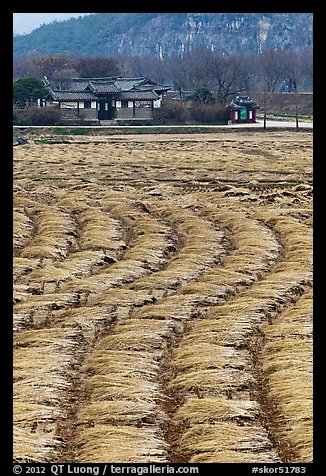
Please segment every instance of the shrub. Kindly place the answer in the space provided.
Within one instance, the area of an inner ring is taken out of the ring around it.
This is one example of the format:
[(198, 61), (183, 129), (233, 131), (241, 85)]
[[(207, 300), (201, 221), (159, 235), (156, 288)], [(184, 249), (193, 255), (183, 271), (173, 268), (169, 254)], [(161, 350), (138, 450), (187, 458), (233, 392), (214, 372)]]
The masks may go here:
[(166, 101), (160, 109), (154, 109), (153, 113), (153, 117), (156, 122), (160, 124), (187, 124), (197, 122), (195, 123), (208, 124), (226, 124), (229, 117), (228, 113), (224, 106), (219, 104), (206, 103), (208, 104), (190, 102), (174, 101)]
[(19, 122), (15, 122), (22, 125), (55, 125), (60, 123), (60, 112), (58, 108), (49, 106), (43, 107), (38, 107), (34, 106), (29, 108), (23, 112), (17, 112), (14, 117), (14, 121), (15, 120)]
[(13, 125), (21, 125), (21, 119), (22, 113), (26, 110), (18, 110), (14, 108), (13, 111)]
[(219, 104), (192, 104), (190, 110), (190, 114), (191, 118), (198, 122), (207, 124), (218, 123), (227, 123), (228, 117), (228, 113), (224, 106)]
[(162, 124), (185, 123), (189, 117), (189, 109), (186, 104), (180, 101), (167, 101), (163, 103), (161, 108), (155, 109), (153, 111), (153, 119)]

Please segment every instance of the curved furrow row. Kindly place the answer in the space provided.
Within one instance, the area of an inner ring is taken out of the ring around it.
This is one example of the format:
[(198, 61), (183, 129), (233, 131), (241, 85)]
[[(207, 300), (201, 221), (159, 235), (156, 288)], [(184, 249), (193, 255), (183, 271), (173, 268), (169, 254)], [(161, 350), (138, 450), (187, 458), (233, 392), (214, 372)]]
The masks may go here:
[(52, 283), (56, 292), (60, 292), (60, 288), (64, 282), (72, 280), (75, 277), (79, 278), (95, 274), (100, 269), (109, 263), (115, 262), (119, 259), (121, 251), (127, 246), (123, 238), (123, 231), (120, 222), (110, 217), (105, 213), (93, 207), (84, 207), (74, 213), (74, 217), (79, 229), (79, 234), (75, 233), (75, 250), (68, 254), (65, 260), (52, 263), (40, 269), (33, 271), (29, 276), (30, 282), (43, 282), (48, 284)]
[(217, 264), (225, 252), (224, 231), (215, 229), (212, 222), (199, 217), (191, 211), (185, 208), (176, 205), (172, 206), (168, 203), (164, 203), (161, 208), (156, 207), (155, 212), (169, 222), (174, 224), (176, 230), (182, 241), (182, 247), (172, 258), (167, 267), (148, 277), (141, 278), (128, 287), (132, 289), (149, 289), (147, 288), (170, 290), (168, 289), (176, 290), (182, 283), (195, 280), (209, 268)]
[(33, 225), (33, 232), (27, 244), (19, 250), (18, 256), (14, 261), (14, 323), (14, 330), (18, 331), (26, 326), (30, 326), (34, 318), (32, 314), (39, 311), (43, 312), (43, 308), (49, 309), (49, 301), (51, 301), (51, 305), (66, 305), (66, 301), (68, 300), (69, 305), (76, 302), (77, 296), (65, 296), (59, 299), (54, 295), (55, 289), (44, 280), (34, 280), (29, 278), (34, 273), (44, 273), (43, 269), (51, 265), (57, 260), (64, 260), (68, 254), (74, 242), (75, 224), (69, 213), (56, 206), (38, 205), (34, 205), (29, 208), (28, 214)]
[(173, 369), (172, 377), (166, 384), (171, 397), (184, 401), (171, 412), (171, 418), (175, 425), (174, 433), (177, 437), (172, 438), (172, 457), (175, 461), (182, 455), (192, 462), (241, 462), (262, 462), (295, 461), (298, 456), (295, 449), (289, 449), (287, 438), (282, 439), (273, 425), (273, 407), (270, 403), (270, 396), (263, 392), (263, 375), (260, 370), (261, 338), (262, 323), (268, 321), (274, 313), (280, 313), (284, 307), (296, 301), (311, 279), (311, 238), (307, 233), (306, 227), (293, 220), (274, 217), (273, 226), (283, 239), (283, 256), (268, 275), (236, 296), (229, 302), (209, 309), (203, 319), (196, 321), (167, 361), (168, 367)]
[(219, 210), (211, 207), (208, 207), (200, 213), (216, 222), (223, 224), (223, 227), (227, 229), (232, 236), (234, 249), (232, 253), (226, 255), (222, 260), (222, 267), (213, 268), (203, 275), (202, 279), (198, 282), (186, 284), (183, 288), (184, 293), (198, 294), (202, 296), (205, 295), (208, 303), (217, 303), (225, 296), (229, 296), (239, 291), (242, 287), (251, 285), (268, 271), (270, 267), (278, 257), (281, 247), (274, 234), (269, 228), (252, 218), (248, 218), (244, 212)]
[(261, 352), (261, 371), (264, 376), (264, 382), (268, 396), (272, 403), (278, 410), (275, 423), (282, 433), (282, 438), (286, 438), (295, 449), (299, 462), (312, 462), (313, 430), (312, 414), (313, 410), (312, 341), (312, 315), (313, 295), (312, 290), (308, 290), (298, 300), (295, 305), (276, 316), (271, 325), (265, 324), (262, 329), (264, 336)]
[[(61, 402), (58, 406), (54, 405), (47, 405), (47, 388), (43, 373), (37, 374), (36, 383), (39, 397), (35, 401), (40, 409), (45, 405), (47, 418), (42, 419), (42, 412), (38, 419), (37, 406), (32, 414), (27, 413), (30, 406), (30, 397), (24, 386), (27, 381), (23, 383), (23, 387), (15, 387), (15, 396), (18, 392), (21, 399), (20, 410), (16, 408), (16, 414), (20, 413), (20, 421), (27, 423), (23, 430), (15, 423), (15, 436), (23, 431), (24, 438), (29, 439), (28, 433), (36, 433), (40, 446), (26, 448), (24, 453), (19, 445), (20, 439), (16, 438), (15, 454), (24, 454), (27, 460), (41, 460), (42, 440), (43, 431), (48, 434), (46, 454), (52, 449), (52, 458), (62, 451), (62, 438), (59, 431), (53, 432), (53, 423), (54, 419), (61, 422), (61, 428), (64, 437), (66, 431), (62, 422), (67, 419), (67, 413), (75, 403), (77, 370), (80, 366), (78, 355), (82, 354), (82, 361), (89, 351), (89, 347), (96, 341), (99, 332), (105, 326), (112, 324), (119, 313), (115, 309), (115, 305), (87, 306), (80, 302), (80, 294), (75, 292), (55, 292), (36, 296), (15, 305), (18, 313), (31, 311), (30, 316), (35, 326), (31, 334), (38, 343), (38, 352), (47, 355), (51, 355), (51, 347), (50, 342), (39, 344), (39, 336), (42, 329), (36, 330), (38, 313), (43, 315), (42, 325), (48, 327), (42, 331), (46, 334), (56, 334), (57, 339), (70, 331), (78, 334), (80, 347), (74, 349), (65, 360), (69, 370), (64, 365), (60, 370), (53, 366), (53, 379), (48, 382), (55, 395), (60, 388), (61, 393)], [(132, 267), (134, 257), (141, 259), (140, 263), (144, 263), (143, 269), (147, 272), (152, 272), (168, 261), (171, 244), (169, 238), (171, 232), (169, 227), (150, 217), (143, 216), (145, 212), (130, 208), (129, 220), (130, 224), (128, 233), (131, 237), (130, 247), (127, 252), (128, 265)], [(30, 342), (25, 342), (24, 347), (31, 352), (31, 359), (26, 360), (25, 367), (30, 370), (33, 376), (39, 363), (42, 369), (49, 370), (44, 361), (39, 359)], [(90, 224), (91, 219), (100, 215), (87, 209), (83, 216), (84, 223)], [(88, 238), (92, 238), (92, 246), (96, 247), (95, 240), (103, 246), (102, 237), (91, 236), (92, 224), (88, 228)], [(14, 352), (14, 360), (19, 363), (14, 375), (19, 374), (20, 349), (20, 344)], [(139, 293), (135, 296), (135, 291), (129, 290), (134, 296), (130, 299), (129, 295), (129, 305), (139, 303)], [(112, 240), (120, 238), (111, 225), (110, 230)], [(77, 241), (86, 248), (89, 244), (89, 239), (82, 241), (80, 235)], [(20, 343), (27, 331), (22, 331), (17, 339)], [(62, 409), (62, 401), (65, 401), (68, 408)], [(40, 270), (43, 275), (50, 270), (46, 269)], [(68, 255), (66, 260), (59, 263), (67, 262), (72, 255)], [(31, 364), (33, 355), (35, 355), (35, 363)], [(119, 298), (119, 306), (124, 305)], [(73, 401), (71, 406), (68, 402), (71, 398)], [(142, 299), (140, 303), (145, 304), (146, 300)], [(40, 433), (34, 429), (36, 425)], [(40, 278), (35, 274), (34, 279)], [(129, 210), (125, 205), (124, 210)], [(150, 296), (151, 302), (154, 297)], [(65, 393), (66, 399), (62, 398)]]
[[(15, 424), (16, 434), (27, 440), (37, 421), (36, 441), (41, 442), (28, 457), (36, 462), (44, 446), (50, 460), (61, 454), (71, 456), (77, 461), (119, 461), (123, 462), (180, 461), (193, 457), (193, 461), (219, 461), (217, 455), (223, 454), (223, 461), (280, 461), (266, 430), (260, 423), (261, 408), (251, 395), (255, 382), (250, 345), (244, 342), (276, 306), (273, 299), (266, 302), (264, 282), (275, 292), (281, 281), (265, 276), (272, 266), (284, 283), (277, 301), (282, 306), (298, 283), (296, 279), (308, 257), (296, 258), (303, 242), (291, 239), (295, 220), (289, 228), (288, 219), (283, 217), (277, 221), (273, 215), (257, 215), (253, 220), (240, 212), (217, 212), (211, 207), (202, 214), (210, 220), (199, 218), (187, 209), (178, 213), (166, 207), (158, 226), (148, 205), (138, 202), (130, 214), (125, 216), (124, 223), (133, 235), (123, 259), (148, 251), (153, 260), (146, 267), (152, 272), (153, 282), (140, 277), (126, 287), (95, 292), (86, 302), (80, 302), (80, 292), (59, 292), (37, 296), (30, 303), (35, 324), (38, 312), (48, 313), (45, 325), (59, 327), (46, 329), (64, 337), (66, 332), (76, 332), (71, 340), (88, 341), (82, 348), (83, 357), (78, 365), (78, 375), (87, 380), (84, 401), (73, 415), (78, 425), (78, 433), (65, 450), (60, 443), (60, 431), (52, 425), (51, 407), (59, 422), (71, 418), (71, 409), (53, 405), (48, 408), (44, 422), (36, 417), (37, 407), (33, 417), (22, 410), (20, 420), (31, 423), (23, 428)], [(71, 391), (71, 383), (76, 377), (76, 371), (72, 372), (79, 351), (75, 347), (60, 374), (66, 383), (60, 387), (64, 394), (80, 395), (80, 389)], [(173, 216), (173, 228), (178, 231), (179, 243), (173, 242), (169, 251), (175, 251), (167, 262), (167, 251), (156, 250), (158, 234), (166, 244), (167, 224)], [(282, 248), (275, 238), (272, 230), (289, 242), (286, 257), (290, 257), (292, 278), (286, 288), (283, 270), (286, 259), (278, 259)], [(213, 445), (225, 419), (233, 424), (229, 429), (233, 443), (217, 449)], [(112, 199), (104, 209), (116, 219), (126, 206)], [(218, 319), (223, 328), (214, 327), (215, 318), (209, 314), (215, 310), (225, 310), (225, 321)], [(41, 407), (46, 401), (46, 384), (39, 380), (40, 398), (36, 403)], [(211, 308), (206, 314), (203, 306), (224, 301), (235, 294), (234, 302)], [(210, 342), (207, 331), (210, 326), (214, 328), (212, 332), (223, 339), (218, 344)], [(232, 253), (226, 254), (224, 228), (232, 239)], [(211, 437), (211, 446), (196, 446), (196, 438), (204, 440)], [(228, 310), (233, 305), (236, 317), (231, 327)], [(66, 443), (76, 428), (72, 425), (63, 436)], [(224, 417), (214, 417), (214, 407), (217, 412), (224, 406)], [(247, 318), (247, 304), (252, 304), (251, 319)], [(188, 323), (193, 317), (202, 317), (193, 325)], [(27, 342), (24, 346), (33, 352), (34, 345)], [(51, 348), (48, 342), (41, 350), (45, 353)], [(177, 276), (178, 282), (176, 290), (171, 279)], [(213, 222), (222, 227), (223, 232), (212, 227)], [(242, 305), (240, 289), (246, 289)], [(16, 305), (20, 312), (28, 302)], [(189, 420), (187, 415), (191, 415), (198, 406), (198, 412)], [(234, 442), (239, 442), (239, 450), (234, 451)], [(18, 394), (28, 395), (21, 386)], [(259, 296), (249, 293), (255, 287)], [(301, 284), (310, 282), (308, 274)], [(102, 329), (109, 324), (108, 335)], [(52, 436), (44, 441), (44, 432)], [(55, 377), (50, 386), (56, 389)], [(256, 440), (252, 443), (252, 435), (255, 430)], [(157, 264), (157, 256), (165, 258)], [(309, 250), (309, 238), (304, 245)], [(53, 375), (59, 376), (54, 366)], [(166, 369), (167, 362), (173, 371)], [(23, 450), (18, 446), (17, 455)]]
[(62, 404), (71, 385), (67, 377), (71, 374), (79, 347), (80, 337), (77, 330), (69, 329), (48, 328), (37, 330), (22, 330), (14, 343), (13, 390), (13, 409), (14, 413), (13, 430), (14, 441), (13, 450), (15, 461), (30, 462), (51, 461), (54, 449), (61, 443), (56, 431), (57, 419), (66, 415)]
[[(171, 455), (170, 438), (166, 439), (167, 434), (166, 429), (171, 423), (166, 413), (171, 401), (179, 397), (167, 398), (164, 386), (166, 375), (162, 374), (163, 369), (162, 364), (165, 354), (169, 353), (175, 339), (182, 338), (187, 321), (198, 315), (198, 305), (206, 302), (205, 296), (189, 293), (183, 294), (183, 284), (175, 295), (165, 296), (153, 303), (134, 310), (127, 321), (118, 321), (108, 335), (100, 336), (93, 353), (88, 356), (87, 362), (82, 368), (82, 372), (86, 374), (90, 396), (84, 407), (77, 415), (78, 424), (81, 429), (73, 444), (77, 448), (76, 461), (104, 461), (113, 460), (123, 462), (169, 461)], [(276, 260), (277, 244), (269, 234), (269, 241), (264, 242), (266, 254), (271, 253)], [(107, 441), (107, 432), (123, 444), (123, 452), (116, 444), (113, 448)], [(153, 440), (149, 450), (143, 431), (151, 431)], [(248, 226), (250, 231), (251, 222), (242, 215), (242, 227)], [(211, 371), (209, 378), (210, 385), (217, 386)], [(211, 272), (212, 267), (199, 276), (205, 281), (205, 276)], [(98, 453), (94, 451), (94, 438), (97, 438)], [(204, 349), (203, 354), (210, 356), (211, 349)], [(187, 239), (191, 243), (192, 234), (183, 241), (187, 247)], [(135, 439), (135, 431), (138, 427), (140, 437)], [(187, 213), (182, 221), (187, 225)], [(198, 373), (204, 373), (205, 369), (199, 368)], [(241, 248), (232, 251), (241, 254)], [(199, 351), (195, 345), (194, 354)], [(148, 411), (144, 413), (147, 401)], [(112, 367), (110, 362), (118, 362)], [(156, 283), (154, 274), (153, 288)], [(146, 367), (144, 358), (149, 363)], [(100, 419), (95, 418), (100, 413)], [(178, 214), (178, 221), (182, 220)], [(174, 264), (172, 259), (171, 268)]]
[(131, 231), (133, 235), (128, 247), (123, 254), (123, 259), (112, 264), (108, 269), (88, 277), (78, 278), (73, 278), (60, 286), (60, 292), (75, 292), (91, 294), (100, 294), (113, 287), (124, 285), (146, 274), (155, 271), (167, 262), (167, 257), (174, 246), (174, 242), (171, 237), (172, 233), (170, 227), (160, 222), (149, 214), (133, 206), (133, 203), (126, 201), (122, 204), (120, 199), (119, 213), (116, 211), (114, 206), (110, 207), (106, 204), (106, 209), (114, 216), (123, 216), (125, 226)]
[[(124, 320), (131, 315), (127, 313), (121, 321), (121, 308), (144, 306), (153, 302), (153, 294), (149, 294), (147, 288), (137, 290), (116, 288), (89, 299), (89, 305), (94, 305), (97, 309), (109, 304), (119, 307), (114, 311), (120, 314), (120, 319), (108, 329), (109, 336), (102, 333), (96, 343), (94, 350), (87, 358), (80, 370), (87, 380), (87, 386), (91, 398), (77, 415), (78, 428), (85, 428), (67, 451), (75, 457), (77, 461), (85, 461), (89, 458), (94, 459), (90, 439), (97, 437), (97, 444), (101, 446), (100, 457), (115, 461), (121, 445), (114, 449), (107, 438), (108, 433), (118, 440), (123, 437), (123, 453), (118, 456), (131, 461), (166, 461), (167, 447), (161, 428), (161, 421), (164, 415), (158, 410), (157, 403), (160, 393), (160, 385), (157, 378), (159, 371), (159, 361), (166, 342), (176, 330), (173, 321), (165, 322), (154, 320), (143, 321), (134, 319)], [(174, 266), (174, 259), (178, 259), (178, 268), (183, 260), (187, 274), (178, 276), (179, 280), (197, 276), (202, 269), (199, 265), (194, 276), (187, 266), (189, 262), (187, 258), (193, 250), (200, 256), (209, 249), (212, 254), (205, 263), (206, 268), (208, 262), (213, 263), (220, 251), (219, 241), (222, 235), (214, 230), (209, 222), (197, 220), (193, 213), (184, 212), (182, 221), (184, 225), (180, 234), (177, 226), (180, 216), (175, 221), (177, 236), (181, 236), (182, 245), (162, 270), (152, 274), (153, 280), (151, 291), (153, 293), (157, 284), (156, 276)], [(205, 232), (209, 239), (204, 242), (196, 235)], [(140, 424), (145, 427), (136, 439), (136, 430)], [(94, 421), (94, 415), (99, 412), (102, 416)], [(148, 221), (149, 231), (153, 229)], [(167, 277), (165, 285), (170, 285)], [(147, 410), (144, 415), (144, 409), (147, 405)], [(180, 314), (179, 303), (177, 307)]]

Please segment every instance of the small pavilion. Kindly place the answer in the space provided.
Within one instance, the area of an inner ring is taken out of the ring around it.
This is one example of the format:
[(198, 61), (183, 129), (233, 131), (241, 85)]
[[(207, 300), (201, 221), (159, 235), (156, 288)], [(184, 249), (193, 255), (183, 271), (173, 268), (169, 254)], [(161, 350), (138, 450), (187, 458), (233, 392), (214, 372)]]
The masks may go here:
[(236, 96), (226, 107), (230, 114), (230, 120), (232, 124), (237, 123), (256, 123), (256, 110), (260, 108), (259, 104), (253, 100), (248, 96)]

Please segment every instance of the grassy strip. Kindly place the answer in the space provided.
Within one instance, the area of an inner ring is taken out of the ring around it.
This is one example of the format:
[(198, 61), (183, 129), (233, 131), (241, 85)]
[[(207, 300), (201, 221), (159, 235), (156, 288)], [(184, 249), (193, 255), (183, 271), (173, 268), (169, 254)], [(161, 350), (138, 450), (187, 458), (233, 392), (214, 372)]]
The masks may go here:
[(49, 145), (56, 144), (70, 144), (71, 142), (72, 141), (64, 140), (56, 140), (40, 139), (36, 139), (35, 138), (34, 143), (39, 144), (51, 144)]
[[(110, 127), (73, 127), (50, 127), (28, 127), (26, 130), (25, 135), (30, 136), (37, 136), (46, 134), (56, 136), (65, 136), (69, 135), (76, 136), (82, 136), (103, 135), (107, 136), (116, 135), (120, 135), (122, 136), (132, 134), (140, 135), (147, 134), (204, 134), (215, 133), (219, 131), (219, 127), (214, 125), (200, 126), (191, 126), (183, 125), (185, 126), (143, 127), (124, 126)], [(242, 128), (237, 129), (237, 133), (243, 133), (254, 132), (258, 130), (262, 131), (263, 128), (240, 127)], [(234, 127), (227, 128), (222, 125), (220, 130), (224, 132), (234, 132)], [(304, 124), (300, 124), (299, 131), (310, 131), (310, 129), (305, 129)], [(283, 127), (282, 131), (293, 131), (293, 127)], [(269, 132), (273, 130), (273, 128), (267, 126), (265, 132)]]

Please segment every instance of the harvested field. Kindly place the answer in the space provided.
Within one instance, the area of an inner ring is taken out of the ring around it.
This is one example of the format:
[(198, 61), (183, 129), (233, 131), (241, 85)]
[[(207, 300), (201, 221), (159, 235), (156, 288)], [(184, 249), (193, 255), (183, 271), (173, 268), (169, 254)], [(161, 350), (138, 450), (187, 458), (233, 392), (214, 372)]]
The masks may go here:
[[(14, 149), (14, 457), (16, 462), (138, 462), (208, 463), (217, 462), (298, 463), (312, 460), (312, 133), (304, 132), (254, 130), (200, 134), (139, 134), (77, 137), (43, 136)], [(57, 143), (45, 143), (54, 138)]]

